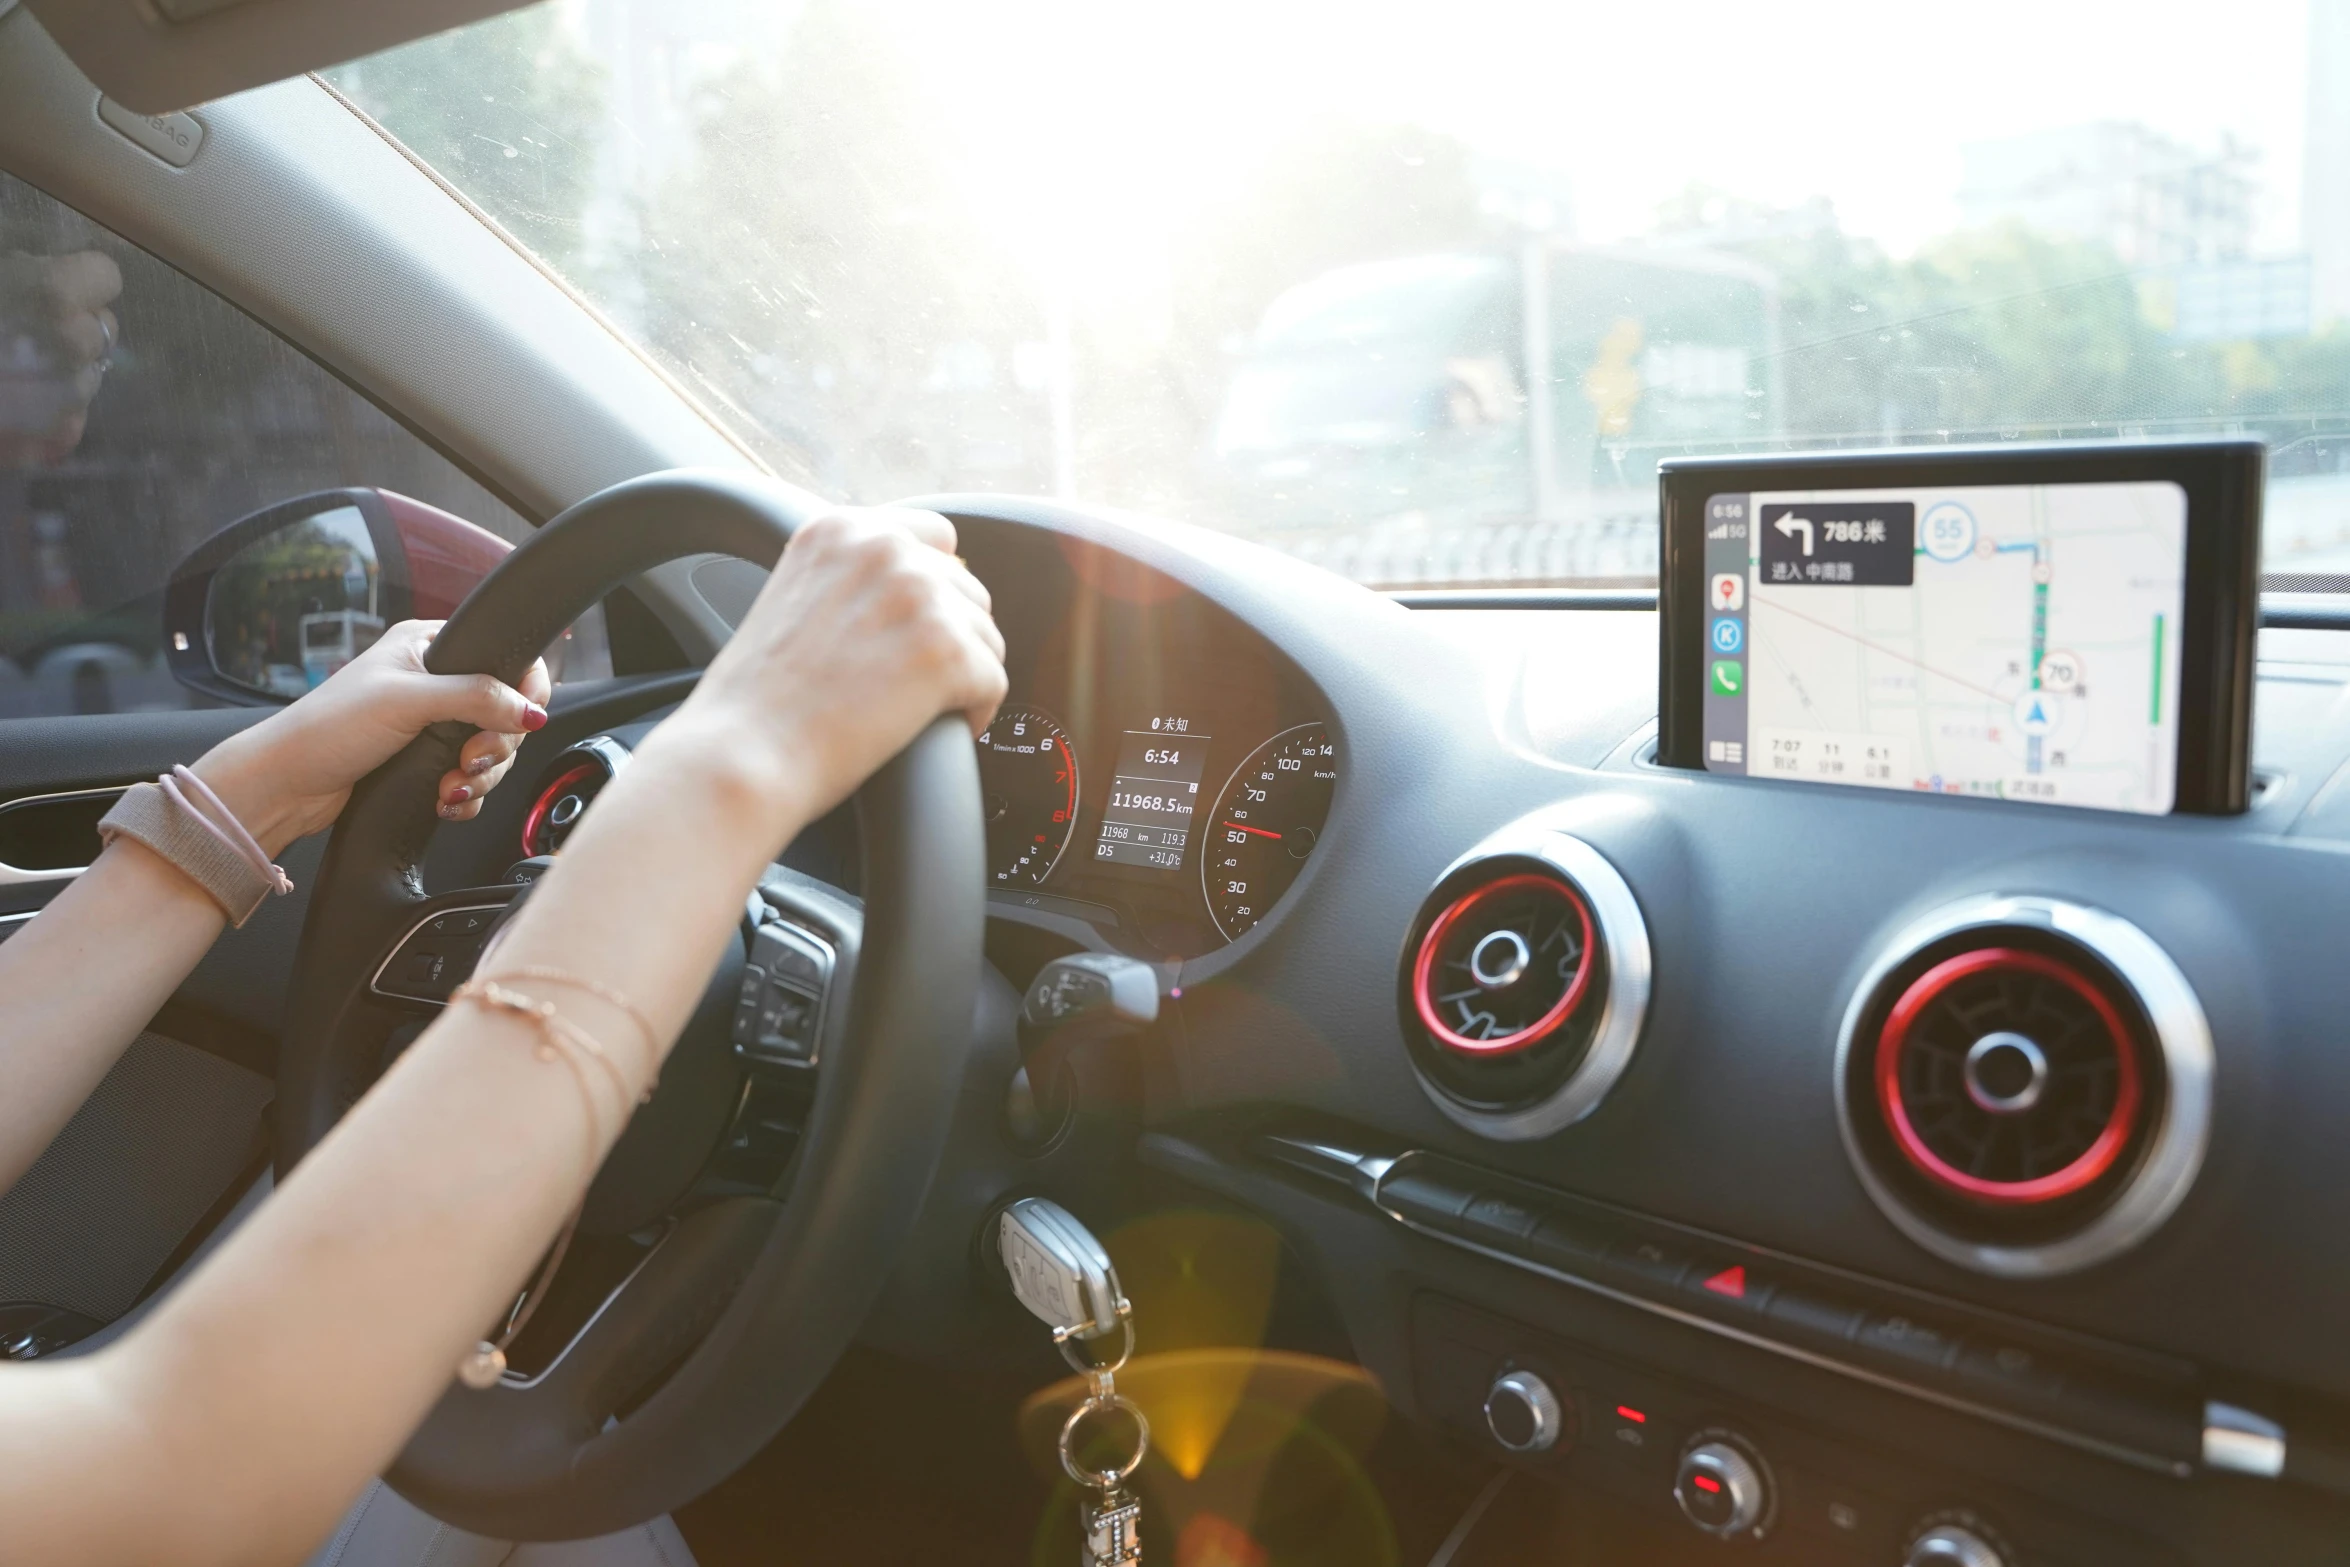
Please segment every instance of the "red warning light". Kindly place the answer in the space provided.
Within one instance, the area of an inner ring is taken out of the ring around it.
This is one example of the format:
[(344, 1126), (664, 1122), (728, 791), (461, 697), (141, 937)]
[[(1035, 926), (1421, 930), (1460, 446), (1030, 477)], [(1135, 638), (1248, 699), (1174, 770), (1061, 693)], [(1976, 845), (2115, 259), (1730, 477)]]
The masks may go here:
[(1615, 1412), (1620, 1418), (1635, 1424), (1644, 1424), (1647, 1418), (1643, 1412), (1626, 1405), (1617, 1405)]
[(1702, 1474), (1698, 1474), (1691, 1477), (1696, 1488), (1709, 1494), (1718, 1494), (1722, 1488), (1720, 1481), (1710, 1476)]
[(1703, 1288), (1731, 1299), (1743, 1299), (1746, 1291), (1746, 1281), (1743, 1265), (1733, 1265), (1704, 1280)]

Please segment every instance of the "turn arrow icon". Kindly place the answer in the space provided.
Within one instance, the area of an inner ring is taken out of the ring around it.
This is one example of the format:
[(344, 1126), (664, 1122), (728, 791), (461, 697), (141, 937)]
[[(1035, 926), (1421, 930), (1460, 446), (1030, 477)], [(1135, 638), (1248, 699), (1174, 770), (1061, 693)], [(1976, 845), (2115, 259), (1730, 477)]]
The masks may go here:
[(1814, 528), (1812, 520), (1792, 515), (1779, 517), (1775, 523), (1775, 529), (1792, 540), (1800, 530), (1803, 556), (1810, 557), (1814, 552)]

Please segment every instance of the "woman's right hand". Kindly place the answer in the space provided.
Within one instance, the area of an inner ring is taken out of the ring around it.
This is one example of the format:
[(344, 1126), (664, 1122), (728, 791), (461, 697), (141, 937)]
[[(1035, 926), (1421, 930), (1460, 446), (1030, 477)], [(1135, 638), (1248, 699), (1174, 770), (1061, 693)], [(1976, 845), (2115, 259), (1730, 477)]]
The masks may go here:
[(963, 712), (977, 735), (1005, 695), (1004, 641), (990, 614), (989, 591), (956, 559), (954, 526), (936, 512), (890, 507), (837, 509), (815, 517), (798, 530), (754, 605), (681, 709), (645, 750), (689, 753), (683, 765), (719, 768), (773, 803), (775, 824), (811, 820), (841, 802), (943, 712)]

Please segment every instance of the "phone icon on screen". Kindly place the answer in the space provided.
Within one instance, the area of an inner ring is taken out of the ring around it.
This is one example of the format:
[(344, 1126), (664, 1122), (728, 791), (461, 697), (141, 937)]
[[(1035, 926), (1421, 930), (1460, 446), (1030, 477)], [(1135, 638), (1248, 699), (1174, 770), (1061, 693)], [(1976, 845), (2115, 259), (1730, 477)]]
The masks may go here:
[(1737, 697), (1743, 695), (1743, 675), (1741, 662), (1734, 660), (1716, 660), (1711, 667), (1711, 686), (1715, 694), (1727, 697)]

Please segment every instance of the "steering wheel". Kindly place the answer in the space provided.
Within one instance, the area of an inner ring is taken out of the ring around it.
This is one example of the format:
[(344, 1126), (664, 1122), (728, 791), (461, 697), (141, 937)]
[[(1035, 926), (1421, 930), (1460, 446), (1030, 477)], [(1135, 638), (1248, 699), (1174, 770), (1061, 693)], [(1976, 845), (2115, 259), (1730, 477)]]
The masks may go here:
[[(583, 1538), (635, 1525), (698, 1496), (750, 1459), (800, 1408), (865, 1318), (924, 1200), (959, 1090), (982, 962), (984, 831), (974, 753), (961, 718), (938, 720), (857, 793), (864, 907), (833, 903), (834, 966), (821, 1056), (788, 1192), (685, 1199), (743, 1096), (729, 1029), (743, 957), (734, 949), (593, 1190), (581, 1233), (662, 1227), (662, 1238), (549, 1367), (478, 1391), (453, 1383), (386, 1477), (396, 1490), (445, 1522), (502, 1539)], [(381, 1070), (404, 1010), (374, 985), (399, 942), (452, 896), (427, 897), (419, 866), (437, 824), (435, 786), (470, 730), (447, 724), (427, 732), (356, 787), (333, 833), (312, 893), (278, 1069), (278, 1164), (281, 1174), (317, 1144)], [(674, 558), (716, 552), (771, 567), (815, 500), (774, 481), (718, 471), (675, 471), (615, 485), (565, 511), (512, 553), (453, 613), (426, 656), (435, 673), (489, 673), (513, 684), (559, 632), (628, 578)], [(472, 890), (473, 907), (518, 889)]]

